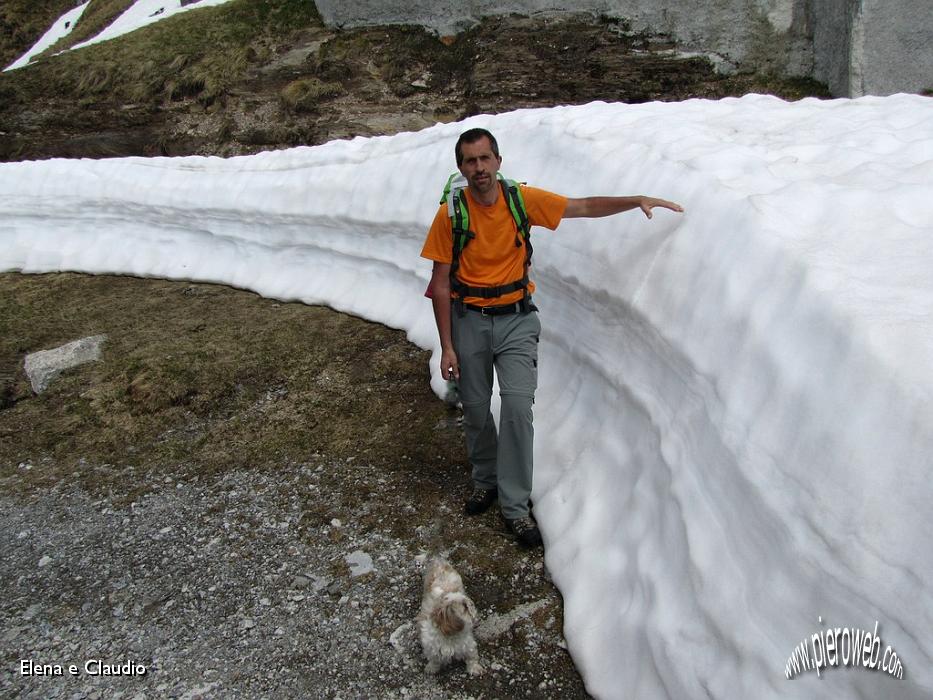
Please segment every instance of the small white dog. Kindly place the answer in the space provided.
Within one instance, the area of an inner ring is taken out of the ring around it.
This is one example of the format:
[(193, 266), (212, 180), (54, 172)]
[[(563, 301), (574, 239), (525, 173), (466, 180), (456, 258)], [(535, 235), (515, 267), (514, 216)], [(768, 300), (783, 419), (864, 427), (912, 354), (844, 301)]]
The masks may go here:
[(437, 673), (441, 667), (457, 659), (465, 660), (467, 672), (471, 675), (478, 675), (484, 670), (479, 662), (477, 646), (473, 634), (473, 624), (476, 617), (476, 609), (474, 603), (465, 593), (461, 577), (453, 567), (443, 558), (435, 557), (428, 563), (424, 577), (424, 592), (420, 611), (417, 617), (420, 639), (427, 662), (425, 670), (429, 673)]

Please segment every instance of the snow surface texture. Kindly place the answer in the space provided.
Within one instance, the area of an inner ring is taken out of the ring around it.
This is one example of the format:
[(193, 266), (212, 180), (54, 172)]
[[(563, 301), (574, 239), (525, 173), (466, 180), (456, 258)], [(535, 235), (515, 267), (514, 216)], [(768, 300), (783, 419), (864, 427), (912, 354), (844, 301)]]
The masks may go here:
[[(185, 6), (181, 6), (181, 0), (137, 0), (110, 25), (96, 36), (70, 48), (76, 49), (119, 37), (135, 30), (179, 13), (198, 8), (223, 4), (231, 0), (202, 0)], [(46, 34), (25, 54), (4, 70), (10, 70), (26, 66), (32, 57), (43, 51), (70, 32), (89, 3), (86, 3), (70, 11), (57, 20)]]
[(91, 3), (85, 3), (69, 11), (60, 17), (29, 51), (7, 67), (4, 71), (16, 69), (26, 66), (33, 57), (44, 51), (60, 39), (69, 34), (87, 7)]
[[(0, 269), (34, 272), (69, 270), (213, 281), (250, 289), (269, 297), (324, 304), (405, 330), (415, 343), (434, 350), (432, 387), (442, 396), (436, 329), (424, 291), (431, 265), (417, 256), (453, 159), (453, 142), (464, 127), (487, 126), (500, 140), (506, 174), (570, 196), (646, 193), (679, 201), (686, 214), (658, 210), (649, 222), (638, 211), (600, 220), (566, 220), (557, 232), (537, 232), (533, 272), (542, 319), (534, 501), (546, 544), (546, 562), (566, 600), (566, 640), (591, 693), (602, 698), (933, 697), (933, 554), (927, 535), (933, 528), (933, 374), (933, 100), (905, 96), (787, 103), (771, 97), (526, 110), (408, 133), (229, 159), (205, 158), (54, 161), (0, 164)], [(786, 681), (784, 665), (796, 645), (827, 626), (872, 630), (877, 619), (884, 644), (895, 649), (905, 668), (905, 681), (862, 669), (831, 669)]]

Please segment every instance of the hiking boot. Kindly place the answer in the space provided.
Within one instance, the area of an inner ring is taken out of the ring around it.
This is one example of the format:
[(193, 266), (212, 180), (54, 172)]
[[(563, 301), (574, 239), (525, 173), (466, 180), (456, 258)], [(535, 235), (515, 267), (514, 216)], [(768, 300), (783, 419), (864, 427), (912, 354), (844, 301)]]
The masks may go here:
[(524, 546), (530, 548), (536, 547), (542, 545), (542, 540), (540, 532), (535, 522), (529, 515), (522, 518), (506, 520), (508, 526), (511, 531), (516, 537), (519, 543)]
[(471, 495), (467, 500), (465, 504), (465, 511), (467, 515), (477, 515), (486, 511), (495, 502), (497, 495), (497, 488), (486, 489), (475, 487)]

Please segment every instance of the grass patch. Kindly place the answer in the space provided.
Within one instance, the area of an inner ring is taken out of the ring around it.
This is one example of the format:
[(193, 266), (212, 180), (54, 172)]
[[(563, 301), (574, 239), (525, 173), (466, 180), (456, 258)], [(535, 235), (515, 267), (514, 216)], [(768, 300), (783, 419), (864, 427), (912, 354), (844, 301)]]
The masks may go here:
[[(447, 408), (429, 391), (428, 354), (408, 343), (403, 333), (319, 307), (276, 302), (251, 293), (220, 286), (132, 278), (67, 274), (37, 275), (2, 274), (0, 282), (0, 478), (13, 477), (19, 488), (45, 487), (64, 479), (76, 479), (92, 491), (126, 491), (125, 473), (207, 477), (233, 469), (275, 469), (278, 464), (304, 462), (316, 454), (392, 468), (430, 470), (431, 465), (462, 463), (464, 450), (459, 438), (451, 439)], [(33, 395), (23, 369), (24, 355), (93, 334), (107, 334), (102, 360), (64, 372), (41, 396)], [(332, 338), (344, 339), (336, 351)]]
[(294, 81), (288, 84), (281, 93), (283, 103), (288, 110), (295, 113), (310, 113), (315, 112), (319, 103), (326, 100), (343, 94), (344, 90), (340, 84), (332, 82), (326, 83), (316, 78), (309, 78)]
[[(23, 104), (54, 92), (67, 99), (124, 102), (159, 101), (193, 96), (206, 105), (218, 100), (236, 83), (244, 78), (246, 71), (269, 41), (285, 41), (294, 31), (321, 24), (314, 5), (304, 0), (237, 0), (223, 5), (198, 9), (171, 17), (118, 38), (57, 56), (50, 56), (8, 79)], [(83, 27), (88, 36), (73, 33), (74, 42), (93, 36), (129, 4), (123, 0), (111, 0), (90, 6), (84, 16), (96, 10), (86, 22), (83, 18), (76, 31)], [(195, 22), (191, 12), (198, 13)]]

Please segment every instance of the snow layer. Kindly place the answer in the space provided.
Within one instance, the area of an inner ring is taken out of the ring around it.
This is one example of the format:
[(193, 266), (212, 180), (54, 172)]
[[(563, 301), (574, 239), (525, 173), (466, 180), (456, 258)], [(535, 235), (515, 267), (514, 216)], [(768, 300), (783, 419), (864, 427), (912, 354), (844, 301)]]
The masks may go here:
[[(0, 165), (0, 270), (118, 273), (223, 282), (272, 297), (322, 303), (406, 330), (415, 343), (439, 351), (430, 305), (422, 296), (431, 266), (417, 256), (453, 158), (453, 140), (467, 126), (486, 126), (499, 136), (506, 174), (571, 196), (646, 193), (673, 199), (687, 207), (684, 215), (658, 210), (650, 222), (636, 212), (600, 220), (567, 220), (558, 231), (536, 233), (534, 274), (542, 321), (534, 502), (546, 543), (546, 563), (566, 600), (565, 634), (590, 692), (605, 698), (933, 697), (933, 551), (926, 540), (933, 527), (933, 374), (933, 100), (905, 96), (786, 103), (772, 97), (526, 110), (403, 134), (230, 159), (206, 158), (57, 161)], [(784, 667), (795, 646), (826, 626), (872, 630), (876, 619), (885, 645), (892, 645), (905, 667), (905, 681), (862, 669), (831, 669), (786, 681)], [(434, 389), (445, 388), (432, 365)]]
[(16, 69), (26, 66), (33, 57), (44, 51), (60, 39), (68, 35), (72, 30), (90, 2), (85, 3), (69, 11), (56, 20), (50, 28), (37, 42), (34, 46), (22, 56), (7, 67), (4, 71)]

